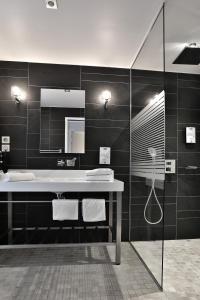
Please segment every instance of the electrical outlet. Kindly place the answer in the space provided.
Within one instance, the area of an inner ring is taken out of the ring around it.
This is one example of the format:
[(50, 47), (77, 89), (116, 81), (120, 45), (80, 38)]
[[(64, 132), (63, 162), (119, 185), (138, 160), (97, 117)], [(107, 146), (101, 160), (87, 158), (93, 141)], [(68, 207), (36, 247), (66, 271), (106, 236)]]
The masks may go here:
[(10, 144), (10, 136), (2, 136), (1, 139), (2, 144)]
[(10, 145), (8, 144), (2, 144), (1, 147), (1, 151), (4, 152), (10, 152)]

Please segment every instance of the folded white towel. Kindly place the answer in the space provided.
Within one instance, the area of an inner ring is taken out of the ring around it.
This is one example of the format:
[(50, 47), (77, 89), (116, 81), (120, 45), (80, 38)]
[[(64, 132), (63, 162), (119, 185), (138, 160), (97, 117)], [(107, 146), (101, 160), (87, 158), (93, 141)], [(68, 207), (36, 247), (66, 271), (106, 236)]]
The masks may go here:
[(82, 202), (82, 212), (83, 220), (86, 222), (92, 222), (105, 221), (106, 219), (106, 218), (105, 199), (83, 199)]
[(52, 202), (53, 216), (53, 220), (57, 220), (61, 221), (66, 220), (78, 220), (78, 200), (72, 199), (74, 200), (61, 199), (63, 200), (58, 199), (54, 199)]
[(86, 176), (85, 179), (87, 181), (114, 181), (114, 176), (112, 175), (95, 175), (93, 176)]
[(19, 181), (31, 181), (36, 179), (35, 175), (33, 173), (29, 172), (30, 173), (26, 172), (9, 172), (5, 174), (4, 173), (3, 181), (8, 182), (14, 181), (12, 182)]
[(88, 170), (84, 173), (86, 173), (86, 176), (95, 176), (106, 175), (110, 175), (114, 174), (114, 171), (112, 169), (108, 168), (96, 168), (98, 169)]

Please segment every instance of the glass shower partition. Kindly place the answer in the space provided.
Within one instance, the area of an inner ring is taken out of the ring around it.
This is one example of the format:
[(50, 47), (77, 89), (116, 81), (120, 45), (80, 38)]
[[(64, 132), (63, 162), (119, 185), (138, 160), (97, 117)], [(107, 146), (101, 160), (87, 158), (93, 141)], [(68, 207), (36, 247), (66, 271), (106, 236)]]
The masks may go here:
[(163, 257), (164, 223), (164, 203), (165, 169), (165, 103), (164, 80), (165, 63), (164, 62), (164, 7), (162, 7), (143, 44), (131, 68), (131, 120), (130, 137), (131, 141), (130, 154), (131, 163), (130, 180), (130, 240), (133, 247), (152, 275), (161, 288), (163, 284)]

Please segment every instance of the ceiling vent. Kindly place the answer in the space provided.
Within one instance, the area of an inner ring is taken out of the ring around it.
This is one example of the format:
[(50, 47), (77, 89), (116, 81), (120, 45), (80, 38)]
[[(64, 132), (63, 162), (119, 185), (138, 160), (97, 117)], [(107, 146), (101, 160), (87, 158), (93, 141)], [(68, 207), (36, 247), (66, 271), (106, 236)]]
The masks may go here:
[(50, 9), (58, 9), (57, 0), (45, 0), (46, 4), (46, 7)]

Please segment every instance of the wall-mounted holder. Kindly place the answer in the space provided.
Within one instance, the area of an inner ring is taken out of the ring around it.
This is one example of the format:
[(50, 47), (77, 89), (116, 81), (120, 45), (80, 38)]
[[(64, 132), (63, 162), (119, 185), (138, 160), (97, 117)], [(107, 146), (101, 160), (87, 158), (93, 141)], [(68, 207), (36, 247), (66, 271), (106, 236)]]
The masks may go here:
[(196, 143), (196, 128), (194, 127), (186, 127), (186, 143), (188, 144), (192, 144)]
[(111, 99), (111, 92), (107, 90), (106, 90), (102, 92), (101, 97), (102, 102), (104, 102), (104, 108), (106, 111), (108, 107), (108, 103)]
[(18, 104), (22, 101), (25, 100), (26, 96), (26, 93), (20, 88), (16, 86), (12, 86), (11, 89), (11, 95), (15, 101), (16, 104)]
[(100, 147), (99, 156), (99, 164), (108, 164), (106, 165), (110, 164), (111, 148), (109, 147)]

